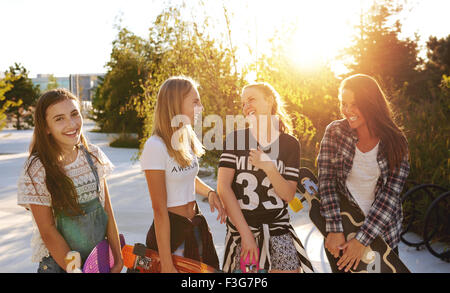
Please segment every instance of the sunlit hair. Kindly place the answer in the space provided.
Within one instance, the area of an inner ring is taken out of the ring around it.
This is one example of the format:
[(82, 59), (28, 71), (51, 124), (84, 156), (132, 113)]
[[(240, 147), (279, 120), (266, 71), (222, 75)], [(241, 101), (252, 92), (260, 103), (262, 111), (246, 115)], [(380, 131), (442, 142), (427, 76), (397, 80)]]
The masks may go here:
[(408, 152), (407, 140), (402, 130), (394, 121), (394, 116), (387, 99), (378, 82), (373, 78), (367, 75), (361, 74), (357, 74), (346, 78), (341, 83), (339, 90), (339, 98), (341, 102), (341, 112), (342, 110), (342, 91), (345, 89), (353, 92), (356, 105), (366, 121), (370, 133), (380, 138), (382, 142), (384, 152), (388, 159), (389, 167), (392, 170), (399, 166), (403, 158)]
[[(34, 115), (34, 121), (35, 125), (32, 140), (29, 149), (30, 153), (27, 171), (31, 178), (29, 171), (35, 160), (39, 159), (45, 170), (45, 184), (51, 196), (52, 206), (56, 213), (63, 212), (68, 215), (74, 216), (82, 214), (77, 198), (77, 194), (73, 182), (65, 173), (63, 167), (59, 162), (62, 154), (62, 149), (52, 135), (48, 133), (48, 126), (46, 118), (48, 108), (53, 105), (66, 100), (74, 100), (80, 108), (79, 99), (66, 89), (55, 89), (45, 92), (38, 100)], [(88, 144), (85, 136), (81, 133), (79, 142), (89, 151)], [(93, 155), (94, 158), (101, 163), (98, 158)]]
[[(196, 83), (190, 78), (182, 76), (175, 76), (166, 80), (161, 87), (158, 93), (157, 101), (154, 116), (153, 130), (152, 135), (157, 135), (163, 140), (167, 148), (169, 155), (174, 158), (179, 165), (183, 167), (190, 166), (194, 158), (190, 151), (192, 150), (195, 156), (200, 157), (205, 153), (204, 147), (196, 135), (190, 124), (185, 124), (172, 126), (172, 122), (177, 115), (182, 115), (182, 103), (191, 90), (197, 91)], [(178, 145), (176, 149), (172, 146), (172, 138), (177, 134), (183, 133), (179, 138)]]
[(279, 129), (281, 132), (291, 134), (292, 132), (292, 127), (291, 120), (285, 110), (284, 103), (281, 97), (277, 91), (268, 83), (264, 82), (256, 82), (258, 83), (253, 83), (246, 86), (242, 89), (242, 93), (247, 89), (252, 88), (256, 88), (262, 93), (266, 100), (274, 102), (271, 111), (271, 115), (277, 115), (279, 120)]

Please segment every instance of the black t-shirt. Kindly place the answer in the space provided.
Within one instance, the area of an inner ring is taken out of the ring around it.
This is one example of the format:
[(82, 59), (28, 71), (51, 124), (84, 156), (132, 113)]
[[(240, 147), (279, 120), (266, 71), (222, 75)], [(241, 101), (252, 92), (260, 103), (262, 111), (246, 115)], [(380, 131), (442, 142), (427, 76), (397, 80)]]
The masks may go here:
[(260, 146), (248, 128), (247, 129), (235, 131), (227, 136), (224, 146), (224, 150), (220, 158), (219, 167), (223, 167), (230, 168), (235, 170), (232, 186), (232, 189), (238, 201), (245, 218), (249, 219), (253, 217), (263, 216), (269, 212), (276, 212), (287, 208), (287, 203), (282, 200), (275, 192), (271, 183), (264, 171), (257, 168), (249, 163), (249, 157), (250, 149), (255, 149), (259, 147), (263, 150), (276, 165), (280, 173), (286, 180), (297, 181), (300, 161), (300, 146), (298, 140), (289, 134), (281, 133), (278, 139), (268, 146), (264, 147)]

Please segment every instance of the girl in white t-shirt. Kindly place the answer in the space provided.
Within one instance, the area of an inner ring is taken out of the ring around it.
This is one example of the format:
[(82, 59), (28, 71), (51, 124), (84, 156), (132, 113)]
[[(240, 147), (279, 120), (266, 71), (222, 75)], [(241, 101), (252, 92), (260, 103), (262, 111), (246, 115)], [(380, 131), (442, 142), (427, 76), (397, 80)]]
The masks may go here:
[(37, 102), (35, 113), (35, 126), (29, 156), (18, 182), (18, 204), (30, 210), (32, 214), (34, 231), (32, 241), (32, 262), (39, 262), (38, 273), (63, 273), (66, 269), (65, 258), (70, 250), (79, 251), (83, 263), (94, 247), (106, 237), (109, 242), (116, 263), (110, 272), (119, 272), (124, 268), (119, 237), (105, 178), (112, 171), (113, 165), (99, 148), (88, 143), (82, 133), (83, 120), (80, 111), (79, 100), (71, 93), (64, 89), (56, 89), (44, 93)]
[(199, 167), (197, 158), (204, 154), (203, 146), (196, 136), (192, 128), (197, 115), (202, 111), (202, 106), (198, 92), (194, 83), (191, 79), (183, 77), (172, 77), (165, 81), (159, 91), (154, 116), (154, 127), (152, 135), (146, 142), (140, 158), (141, 167), (145, 174), (154, 212), (154, 221), (147, 235), (146, 246), (152, 249), (158, 250), (161, 261), (161, 272), (177, 272), (170, 255), (175, 254), (200, 261), (219, 269), (219, 261), (213, 243), (211, 234), (204, 218), (199, 211), (195, 199), (196, 193), (208, 198), (212, 212), (218, 209), (218, 218), (223, 224), (226, 216), (218, 195), (214, 190), (197, 177)]
[[(365, 250), (378, 236), (382, 237), (394, 252), (398, 253), (398, 246), (402, 229), (402, 208), (401, 193), (410, 169), (408, 158), (408, 142), (402, 130), (396, 123), (385, 94), (375, 78), (363, 74), (357, 74), (348, 77), (342, 81), (339, 90), (339, 96), (341, 112), (344, 119), (333, 121), (327, 127), (320, 145), (318, 160), (318, 171), (319, 191), (321, 202), (321, 215), (325, 218), (327, 235), (325, 241), (326, 252), (333, 272), (347, 272), (358, 267)], [(345, 238), (340, 207), (340, 195), (351, 202), (355, 212), (365, 216), (364, 221), (353, 238), (349, 239)]]

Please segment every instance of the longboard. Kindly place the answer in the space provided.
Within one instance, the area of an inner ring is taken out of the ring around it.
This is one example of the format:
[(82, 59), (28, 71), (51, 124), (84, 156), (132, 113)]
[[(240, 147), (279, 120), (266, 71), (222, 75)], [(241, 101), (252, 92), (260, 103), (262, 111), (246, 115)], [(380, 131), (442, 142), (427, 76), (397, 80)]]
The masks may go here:
[[(134, 246), (126, 245), (122, 248), (122, 253), (124, 261), (124, 265), (128, 268), (127, 273), (160, 273), (161, 269), (160, 258), (157, 251), (147, 248), (144, 244), (136, 243)], [(218, 273), (221, 272), (208, 265), (198, 261), (175, 255), (172, 255), (173, 262), (178, 272), (183, 273)]]
[[(114, 258), (111, 249), (107, 240), (105, 239), (98, 244), (92, 251), (89, 255), (84, 263), (82, 273), (109, 273), (111, 268), (114, 266)], [(121, 234), (119, 235), (121, 247), (125, 246), (125, 241), (124, 236)]]
[[(405, 266), (398, 256), (379, 235), (366, 249), (362, 258), (356, 270), (350, 269), (349, 271), (353, 273), (410, 273), (409, 269)], [(318, 180), (310, 169), (302, 167), (299, 171), (299, 182), (297, 189), (299, 192), (309, 204), (309, 217), (313, 223), (325, 238), (327, 236), (325, 219), (320, 215), (320, 200), (318, 192)], [(355, 237), (360, 227), (364, 224), (365, 216), (361, 211), (351, 205), (348, 199), (344, 195), (339, 195), (339, 203), (345, 238), (348, 241)], [(333, 272), (339, 271), (336, 265), (337, 262), (331, 254), (327, 253), (328, 258)]]

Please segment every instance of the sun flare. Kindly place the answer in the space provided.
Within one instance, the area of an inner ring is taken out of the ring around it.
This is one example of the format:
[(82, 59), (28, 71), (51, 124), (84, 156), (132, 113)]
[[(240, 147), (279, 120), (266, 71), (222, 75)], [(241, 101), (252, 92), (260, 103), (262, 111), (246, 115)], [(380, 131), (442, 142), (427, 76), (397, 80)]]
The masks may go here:
[[(343, 49), (350, 46), (352, 37), (355, 33), (355, 27), (359, 21), (360, 13), (368, 8), (366, 3), (362, 1), (334, 1), (321, 0), (317, 1), (281, 1), (277, 4), (262, 2), (252, 8), (257, 25), (257, 31), (259, 40), (258, 44), (263, 43), (263, 39), (274, 35), (282, 40), (282, 48), (296, 66), (302, 69), (309, 70), (328, 64), (338, 71), (343, 71), (342, 64), (336, 62), (336, 58)], [(264, 50), (260, 44), (258, 50)], [(275, 22), (278, 26), (274, 27)]]

